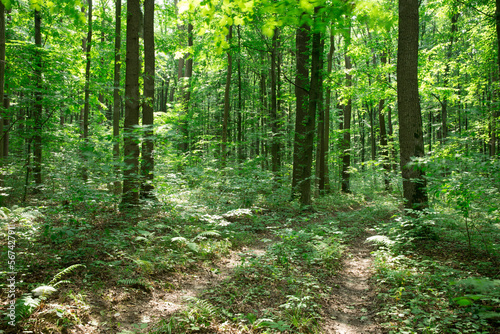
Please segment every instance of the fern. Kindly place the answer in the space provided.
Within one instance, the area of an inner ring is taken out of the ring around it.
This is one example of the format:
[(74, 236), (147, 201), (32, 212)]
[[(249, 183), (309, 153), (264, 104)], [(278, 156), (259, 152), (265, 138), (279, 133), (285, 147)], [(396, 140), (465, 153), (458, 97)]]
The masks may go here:
[(216, 307), (211, 304), (207, 301), (191, 296), (184, 298), (189, 302), (189, 306), (188, 310), (184, 314), (185, 319), (178, 319), (182, 321), (189, 323), (190, 327), (193, 328), (197, 327), (201, 325), (208, 327), (213, 319), (217, 317), (219, 313)]
[(56, 274), (53, 278), (48, 284), (40, 286), (31, 291), (36, 297), (47, 297), (51, 295), (58, 290), (56, 288), (59, 284), (72, 283), (68, 280), (59, 280), (63, 276), (70, 273), (77, 268), (81, 267), (85, 267), (85, 265), (79, 264), (75, 264), (63, 270)]
[(389, 248), (389, 247), (393, 246), (395, 242), (387, 237), (387, 236), (380, 235), (376, 235), (366, 239), (366, 242), (369, 242), (375, 244), (379, 246), (384, 246)]
[(43, 285), (38, 287), (37, 288), (32, 290), (32, 292), (35, 296), (40, 297), (47, 297), (51, 295), (58, 290), (53, 286), (47, 285)]
[(63, 270), (56, 274), (53, 278), (48, 284), (49, 286), (53, 286), (54, 287), (62, 283), (69, 283), (69, 281), (63, 281), (57, 282), (62, 276), (68, 274), (77, 268), (82, 267), (86, 267), (85, 265), (81, 264), (75, 264)]
[(206, 237), (220, 237), (220, 233), (214, 230), (209, 230), (211, 231), (205, 231), (200, 233), (194, 238), (192, 239), (195, 240), (200, 239)]
[(149, 292), (151, 288), (151, 285), (142, 279), (139, 279), (135, 278), (133, 279), (122, 279), (117, 282), (119, 284), (130, 286), (134, 288), (138, 288), (146, 291)]
[(196, 241), (201, 240), (207, 237), (219, 237), (220, 233), (214, 230), (209, 230), (211, 231), (205, 231), (200, 233), (190, 240), (184, 237), (180, 236), (171, 238), (171, 241), (174, 242), (178, 243), (188, 248), (192, 251), (196, 253), (200, 252), (199, 251), (199, 247)]
[(27, 293), (29, 294), (23, 294), (21, 298), (17, 299), (16, 304), (16, 321), (20, 320), (20, 319), (29, 317), (33, 312), (40, 304), (41, 300), (38, 298), (33, 298), (31, 294)]

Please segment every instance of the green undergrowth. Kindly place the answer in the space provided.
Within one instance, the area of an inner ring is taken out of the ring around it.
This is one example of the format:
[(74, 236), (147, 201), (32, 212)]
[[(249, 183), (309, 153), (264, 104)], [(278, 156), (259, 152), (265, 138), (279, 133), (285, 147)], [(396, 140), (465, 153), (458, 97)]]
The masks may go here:
[[(261, 241), (269, 245), (262, 254), (240, 253), (241, 262), (234, 270), (233, 274), (219, 285), (204, 292), (195, 302), (191, 301), (187, 309), (159, 323), (153, 333), (166, 333), (195, 332), (202, 328), (214, 330), (236, 329), (240, 332), (283, 332), (318, 333), (321, 320), (322, 305), (331, 288), (326, 283), (329, 276), (334, 275), (339, 268), (341, 258), (344, 248), (342, 239), (343, 233), (338, 226), (338, 222), (329, 220), (316, 220), (312, 223), (303, 223), (311, 217), (300, 217), (302, 229), (291, 228), (295, 222), (291, 219), (280, 225), (274, 225), (269, 236)], [(195, 311), (201, 306), (204, 311)], [(199, 316), (193, 316), (193, 312)]]
[(207, 290), (195, 299), (189, 298), (186, 309), (161, 320), (150, 333), (226, 333), (320, 333), (328, 298), (332, 298), (332, 286), (331, 277), (336, 275), (341, 266), (341, 262), (348, 242), (366, 234), (366, 229), (373, 228), (376, 223), (391, 216), (399, 204), (390, 197), (367, 203), (362, 196), (346, 195), (338, 195), (323, 198), (315, 203), (316, 211), (307, 213), (298, 211), (293, 215), (269, 220), (268, 231), (260, 241), (265, 245), (265, 252), (257, 253), (247, 252), (239, 254), (241, 261), (230, 276), (217, 286)]
[[(467, 241), (467, 235), (458, 231), (465, 226), (458, 220), (453, 224), (454, 228), (450, 228), (450, 215), (430, 210), (420, 214), (398, 215), (378, 226), (379, 234), (367, 240), (378, 245), (379, 249), (375, 253), (375, 278), (378, 284), (380, 304), (384, 306), (379, 315), (385, 328), (391, 333), (494, 333), (500, 324), (500, 284), (498, 268), (499, 255), (495, 243), (499, 235), (498, 229), (489, 231), (488, 242), (478, 237), (471, 245)], [(489, 253), (483, 248), (489, 246)]]
[[(320, 321), (321, 296), (328, 290), (322, 281), (338, 269), (346, 231), (339, 221), (331, 220), (331, 212), (359, 207), (364, 203), (362, 196), (330, 196), (317, 201), (317, 210), (303, 213), (298, 204), (281, 195), (280, 189), (264, 183), (256, 187), (248, 208), (241, 207), (249, 197), (237, 195), (236, 182), (223, 181), (217, 183), (209, 174), (210, 180), (202, 184), (203, 188), (212, 187), (221, 196), (213, 196), (195, 187), (175, 192), (173, 185), (170, 193), (163, 193), (162, 202), (145, 202), (141, 209), (125, 213), (116, 211), (116, 204), (111, 195), (107, 200), (82, 202), (78, 201), (45, 202), (45, 205), (4, 208), (2, 212), (1, 241), (2, 252), (7, 249), (8, 225), (15, 226), (16, 248), (16, 288), (19, 296), (28, 296), (36, 287), (48, 285), (56, 274), (76, 265), (82, 266), (68, 274), (68, 280), (52, 295), (43, 300), (32, 298), (19, 299), (20, 307), (28, 311), (17, 314), (16, 327), (4, 329), (16, 332), (22, 330), (58, 333), (92, 321), (101, 330), (114, 330), (122, 326), (112, 317), (112, 312), (91, 305), (107, 303), (117, 291), (150, 295), (154, 290), (175, 291), (182, 288), (182, 284), (201, 271), (210, 271), (217, 274), (222, 259), (245, 248), (263, 247), (265, 254), (259, 257), (243, 254), (241, 264), (235, 269), (233, 282), (227, 281), (214, 291), (199, 297), (203, 304), (192, 302), (194, 309), (208, 303), (221, 312), (209, 322), (211, 326), (223, 320), (243, 330), (288, 330), (315, 331)], [(269, 300), (269, 292), (275, 302), (267, 311), (259, 307), (260, 299)], [(2, 288), (6, 287), (8, 271), (3, 262), (1, 269)], [(224, 299), (218, 298), (217, 293), (231, 297), (236, 304), (225, 304)], [(184, 183), (195, 182), (184, 179), (174, 180), (181, 189)], [(240, 308), (237, 303), (254, 306)], [(274, 191), (274, 201), (268, 201)], [(95, 313), (101, 314), (96, 321)]]

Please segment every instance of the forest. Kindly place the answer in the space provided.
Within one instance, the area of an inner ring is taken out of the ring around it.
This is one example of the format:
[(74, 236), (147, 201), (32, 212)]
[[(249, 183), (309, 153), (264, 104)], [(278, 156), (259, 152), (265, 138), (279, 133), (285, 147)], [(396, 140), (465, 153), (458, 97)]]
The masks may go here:
[(500, 0), (0, 0), (0, 334), (23, 333), (236, 333), (500, 333)]

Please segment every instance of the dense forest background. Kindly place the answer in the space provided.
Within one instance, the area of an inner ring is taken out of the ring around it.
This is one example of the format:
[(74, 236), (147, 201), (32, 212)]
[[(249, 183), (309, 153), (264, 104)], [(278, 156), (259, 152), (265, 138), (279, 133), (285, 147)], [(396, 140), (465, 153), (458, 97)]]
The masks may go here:
[[(460, 0), (274, 1), (128, 0), (122, 4), (122, 0), (4, 0), (0, 1), (0, 194), (5, 252), (17, 250), (17, 271), (32, 278), (18, 279), (18, 314), (18, 325), (28, 329), (47, 327), (56, 332), (78, 323), (62, 305), (56, 316), (69, 322), (28, 322), (40, 316), (45, 296), (27, 292), (45, 281), (49, 287), (74, 270), (86, 271), (85, 282), (114, 268), (112, 282), (150, 291), (164, 272), (186, 273), (199, 265), (256, 242), (250, 235), (278, 238), (290, 260), (301, 243), (313, 242), (318, 234), (329, 240), (319, 262), (324, 270), (337, 270), (324, 257), (340, 261), (342, 242), (369, 236), (351, 229), (359, 225), (373, 230), (371, 241), (380, 247), (377, 259), (380, 284), (390, 284), (380, 293), (407, 311), (379, 311), (381, 327), (410, 332), (489, 332), (499, 321), (500, 202), (500, 0)], [(248, 331), (321, 332), (319, 315), (303, 325), (255, 310), (242, 316)], [(422, 268), (431, 275), (449, 274), (452, 285), (439, 296), (435, 285), (427, 289), (437, 302), (421, 301), (420, 305), (404, 282), (410, 282), (413, 268)], [(236, 315), (213, 311), (206, 300), (215, 305), (224, 302), (209, 298), (190, 305), (204, 306), (210, 316), (193, 321), (174, 316), (156, 330), (182, 333), (208, 327)], [(417, 262), (417, 249), (430, 256), (444, 256), (454, 269), (445, 270), (434, 262)], [(270, 226), (278, 223), (306, 234), (268, 234)], [(332, 212), (338, 212), (339, 231), (322, 225)], [(425, 322), (430, 313), (423, 304), (442, 311), (435, 321)], [(10, 243), (11, 226), (16, 226), (16, 243)], [(72, 304), (85, 303), (71, 291)], [(337, 233), (352, 236), (334, 243)], [(357, 218), (342, 216), (342, 211), (353, 211)], [(289, 262), (277, 265), (289, 274)], [(455, 319), (443, 316), (456, 308)], [(46, 258), (51, 253), (58, 261)]]

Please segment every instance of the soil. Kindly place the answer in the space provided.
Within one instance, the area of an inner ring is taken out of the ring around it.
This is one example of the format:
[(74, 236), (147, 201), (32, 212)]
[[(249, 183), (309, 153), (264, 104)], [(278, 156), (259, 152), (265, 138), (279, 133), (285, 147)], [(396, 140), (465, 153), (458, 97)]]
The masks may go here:
[[(147, 287), (112, 284), (112, 289), (105, 289), (106, 293), (101, 295), (89, 294), (86, 299), (88, 304), (86, 307), (78, 307), (71, 311), (80, 318), (81, 324), (68, 329), (67, 333), (78, 334), (120, 334), (147, 333), (154, 324), (185, 307), (187, 297), (200, 295), (202, 291), (215, 286), (231, 275), (234, 269), (240, 262), (240, 258), (242, 253), (258, 255), (263, 254), (268, 244), (260, 242), (250, 247), (235, 251), (215, 264), (200, 267), (188, 273), (169, 273), (168, 277), (160, 276), (152, 286)], [(374, 248), (365, 242), (369, 232), (365, 235), (351, 241), (346, 249), (342, 266), (337, 275), (331, 277), (329, 284), (332, 288), (323, 313), (321, 333), (341, 333), (345, 334), (366, 333), (385, 333), (376, 321), (377, 306), (376, 301), (376, 291), (371, 284), (372, 270), (372, 258), (370, 253)], [(34, 317), (40, 319), (54, 316), (43, 312), (51, 309), (50, 305), (38, 309)], [(34, 329), (46, 328), (47, 322), (42, 320)], [(217, 333), (233, 333), (230, 328)], [(139, 327), (142, 325), (149, 324), (146, 328)]]
[(339, 274), (332, 279), (332, 287), (334, 287), (329, 302), (329, 308), (326, 312), (327, 316), (321, 333), (355, 334), (368, 333), (385, 333), (377, 323), (376, 318), (376, 314), (378, 310), (376, 303), (376, 292), (370, 281), (372, 274), (372, 258), (370, 253), (373, 249), (373, 247), (365, 243), (366, 237), (362, 237), (355, 240), (350, 244), (346, 253), (349, 254), (344, 258), (342, 269)]
[[(171, 289), (153, 288), (148, 292), (137, 289), (123, 287), (121, 291), (117, 290), (111, 291), (106, 295), (92, 301), (92, 316), (83, 324), (72, 329), (70, 333), (80, 334), (87, 333), (138, 333), (139, 329), (136, 324), (143, 323), (155, 324), (161, 319), (183, 308), (186, 303), (186, 297), (198, 295), (204, 290), (216, 285), (229, 276), (234, 268), (240, 263), (240, 254), (247, 253), (260, 254), (264, 252), (266, 244), (258, 244), (253, 247), (240, 250), (223, 259), (211, 270), (204, 269), (193, 273), (175, 275), (169, 278)], [(345, 253), (342, 268), (336, 276), (332, 277), (330, 284), (333, 288), (327, 304), (327, 309), (323, 310), (326, 317), (323, 321), (321, 333), (357, 334), (374, 333), (385, 333), (377, 323), (376, 318), (377, 307), (376, 302), (376, 292), (370, 281), (372, 274), (372, 258), (370, 253), (374, 248), (364, 242), (367, 237), (361, 237), (352, 241)]]

